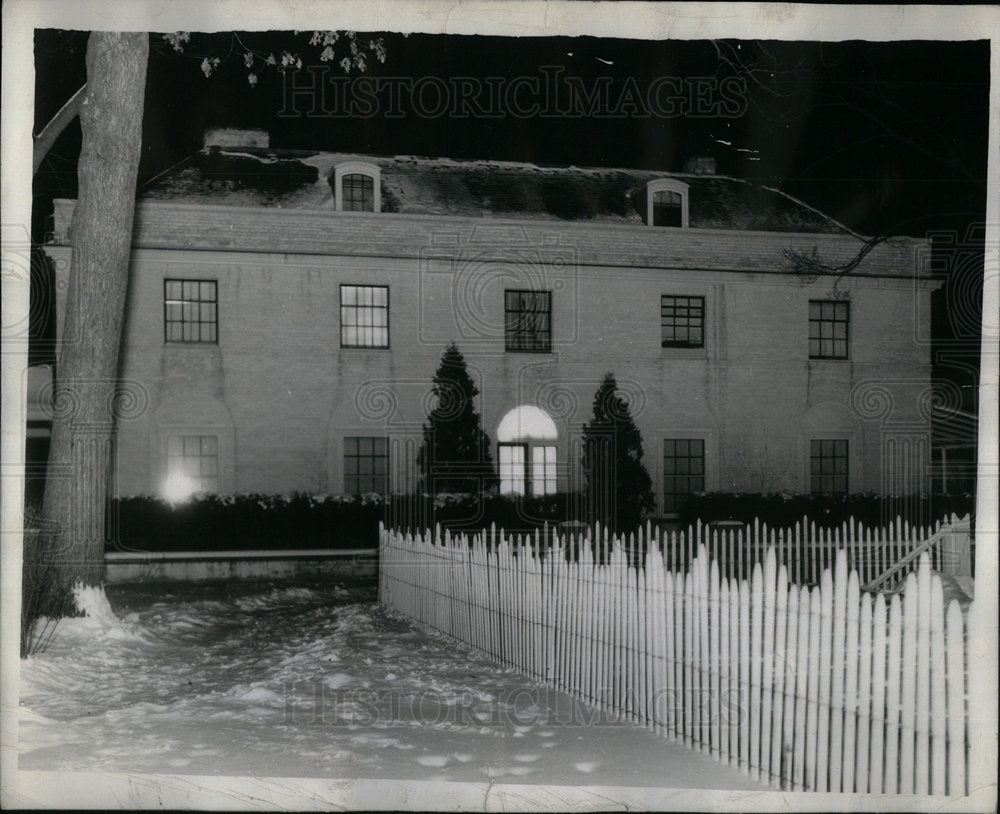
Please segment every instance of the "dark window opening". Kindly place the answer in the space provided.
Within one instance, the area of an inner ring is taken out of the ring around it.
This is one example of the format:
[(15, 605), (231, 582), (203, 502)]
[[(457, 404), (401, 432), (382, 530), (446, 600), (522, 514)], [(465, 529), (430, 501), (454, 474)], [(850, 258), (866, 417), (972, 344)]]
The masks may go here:
[(506, 290), (505, 295), (505, 346), (507, 351), (549, 352), (551, 348), (551, 291)]
[(342, 202), (341, 209), (347, 211), (355, 211), (374, 212), (374, 179), (369, 175), (361, 173), (352, 173), (343, 175), (342, 182)]
[(685, 499), (694, 492), (705, 491), (705, 481), (704, 439), (664, 439), (664, 512), (669, 513), (679, 513)]
[(809, 356), (813, 359), (848, 359), (849, 323), (849, 303), (840, 301), (809, 301)]
[(388, 493), (388, 440), (384, 437), (345, 437), (344, 442), (344, 493), (355, 495), (373, 493), (384, 495)]
[(653, 226), (679, 227), (683, 226), (682, 203), (682, 193), (671, 191), (655, 191), (652, 196), (653, 216)]
[(849, 464), (847, 440), (833, 440), (824, 439), (810, 441), (810, 489), (813, 494), (848, 494), (848, 474)]
[(704, 297), (687, 297), (663, 295), (661, 299), (661, 347), (689, 347), (696, 348), (704, 346)]

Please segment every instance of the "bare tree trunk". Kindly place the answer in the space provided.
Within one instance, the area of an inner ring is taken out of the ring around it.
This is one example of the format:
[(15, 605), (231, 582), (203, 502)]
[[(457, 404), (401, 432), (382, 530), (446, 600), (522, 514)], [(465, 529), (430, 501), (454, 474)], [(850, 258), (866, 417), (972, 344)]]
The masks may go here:
[(72, 253), (62, 344), (58, 362), (49, 471), (44, 501), (42, 551), (52, 567), (59, 606), (48, 609), (53, 614), (73, 613), (72, 590), (76, 584), (99, 585), (103, 582), (104, 529), (115, 410), (117, 368), (127, 283), (148, 56), (148, 33), (93, 32), (88, 41), (86, 95), (80, 110), (83, 139), (78, 167), (79, 196), (71, 227)]

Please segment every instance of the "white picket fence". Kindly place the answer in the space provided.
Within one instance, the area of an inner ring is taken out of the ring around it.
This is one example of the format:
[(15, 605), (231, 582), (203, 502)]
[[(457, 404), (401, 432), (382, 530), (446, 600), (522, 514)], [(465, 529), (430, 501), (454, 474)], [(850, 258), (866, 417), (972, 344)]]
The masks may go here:
[[(718, 563), (724, 578), (749, 578), (756, 563), (763, 563), (766, 550), (774, 549), (779, 563), (785, 565), (791, 581), (798, 585), (818, 585), (825, 569), (832, 568), (838, 551), (846, 550), (849, 568), (858, 571), (862, 587), (871, 590), (891, 590), (915, 567), (919, 555), (926, 551), (930, 556), (932, 569), (955, 574), (972, 574), (969, 561), (970, 519), (968, 515), (960, 519), (954, 516), (923, 528), (898, 519), (880, 527), (867, 527), (852, 519), (835, 528), (825, 528), (804, 518), (788, 528), (773, 528), (756, 521), (752, 524), (723, 527), (713, 524), (698, 523), (681, 530), (660, 533), (647, 525), (645, 533), (622, 541), (632, 563), (645, 557), (645, 541), (651, 540), (662, 549), (664, 561), (671, 570), (686, 570), (701, 545), (706, 547), (710, 557)], [(585, 537), (597, 540), (597, 558), (602, 560), (601, 550), (608, 542), (588, 529)]]
[(966, 791), (966, 637), (962, 610), (957, 600), (944, 607), (942, 586), (925, 551), (916, 573), (907, 574), (903, 591), (891, 596), (864, 593), (843, 549), (813, 589), (790, 584), (788, 570), (772, 547), (747, 579), (725, 578), (703, 544), (685, 573), (665, 564), (663, 546), (647, 539), (642, 560), (629, 560), (626, 541), (612, 539), (608, 557), (595, 559), (589, 545), (568, 556), (563, 539), (546, 548), (538, 537), (411, 535), (381, 530), (379, 603), (466, 643), (530, 677), (738, 768), (762, 781), (783, 789), (898, 794), (964, 795)]

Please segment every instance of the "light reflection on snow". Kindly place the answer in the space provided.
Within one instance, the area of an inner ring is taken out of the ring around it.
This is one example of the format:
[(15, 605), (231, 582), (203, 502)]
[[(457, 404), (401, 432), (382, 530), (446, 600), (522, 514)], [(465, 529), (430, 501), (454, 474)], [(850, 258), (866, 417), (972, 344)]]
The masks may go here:
[(567, 696), (531, 682), (462, 645), (378, 609), (370, 587), (237, 581), (224, 583), (112, 586), (109, 605), (99, 593), (84, 598), (90, 617), (61, 621), (47, 650), (22, 662), (19, 769), (96, 770), (233, 775), (430, 778), (483, 781), (492, 778), (577, 785), (585, 773), (587, 784), (670, 785), (693, 787), (760, 788), (739, 774), (643, 730), (578, 712)]

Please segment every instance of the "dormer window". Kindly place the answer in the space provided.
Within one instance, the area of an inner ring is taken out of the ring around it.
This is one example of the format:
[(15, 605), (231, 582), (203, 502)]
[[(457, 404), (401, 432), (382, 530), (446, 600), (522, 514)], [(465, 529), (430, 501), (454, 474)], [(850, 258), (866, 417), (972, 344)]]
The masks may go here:
[(374, 211), (374, 185), (373, 178), (369, 175), (361, 173), (353, 173), (343, 176), (342, 183), (343, 211)]
[(653, 211), (652, 221), (654, 226), (666, 226), (679, 227), (683, 226), (682, 207), (682, 195), (677, 192), (666, 190), (654, 192), (652, 205)]
[(335, 206), (337, 211), (380, 212), (381, 207), (380, 184), (380, 170), (378, 166), (361, 162), (347, 162), (336, 167), (334, 184)]
[(647, 184), (645, 200), (645, 217), (647, 225), (653, 226), (682, 227), (688, 227), (689, 223), (688, 212), (688, 185), (675, 179), (658, 179)]

